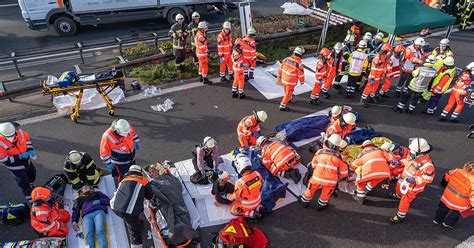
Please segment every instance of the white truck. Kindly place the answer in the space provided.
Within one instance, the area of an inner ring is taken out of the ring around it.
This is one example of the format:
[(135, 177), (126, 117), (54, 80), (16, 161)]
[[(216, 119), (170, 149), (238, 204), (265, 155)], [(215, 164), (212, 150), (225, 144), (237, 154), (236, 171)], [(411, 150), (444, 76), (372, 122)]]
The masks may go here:
[(225, 0), (18, 0), (22, 16), (27, 25), (30, 29), (40, 31), (52, 28), (61, 36), (74, 36), (80, 25), (93, 25), (138, 20), (150, 19), (159, 17), (166, 18), (169, 23), (174, 23), (174, 19), (177, 14), (182, 14), (185, 18), (190, 19), (191, 13), (198, 8), (210, 10), (223, 10), (226, 6)]

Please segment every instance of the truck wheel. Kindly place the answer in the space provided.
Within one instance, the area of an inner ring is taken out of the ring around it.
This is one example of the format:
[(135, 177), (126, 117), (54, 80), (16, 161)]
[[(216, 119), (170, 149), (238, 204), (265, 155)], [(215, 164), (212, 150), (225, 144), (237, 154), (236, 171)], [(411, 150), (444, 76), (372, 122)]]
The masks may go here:
[(169, 10), (167, 14), (167, 21), (168, 21), (170, 25), (172, 25), (176, 22), (175, 19), (176, 15), (180, 14), (184, 16), (186, 21), (187, 17), (187, 16), (184, 10), (180, 8), (173, 8)]
[(69, 17), (63, 16), (58, 18), (57, 18), (54, 23), (54, 28), (56, 32), (57, 33), (61, 36), (73, 36), (75, 35), (77, 30), (77, 26), (76, 23)]

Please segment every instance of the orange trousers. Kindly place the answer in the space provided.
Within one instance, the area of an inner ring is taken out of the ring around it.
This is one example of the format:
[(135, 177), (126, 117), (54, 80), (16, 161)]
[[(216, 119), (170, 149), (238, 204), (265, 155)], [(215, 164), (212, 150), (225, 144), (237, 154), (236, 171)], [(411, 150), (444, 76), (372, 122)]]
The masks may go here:
[(330, 186), (326, 186), (315, 183), (308, 182), (308, 185), (306, 190), (304, 194), (304, 198), (308, 199), (306, 200), (311, 200), (314, 196), (317, 191), (321, 188), (321, 193), (319, 197), (318, 203), (323, 206), (326, 205), (330, 197), (334, 191), (336, 186), (334, 185)]
[(327, 79), (325, 80), (316, 80), (315, 84), (314, 85), (313, 90), (312, 90), (310, 98), (312, 99), (316, 99), (319, 98), (319, 93), (320, 95), (322, 85), (326, 84)]
[(241, 204), (237, 203), (235, 203), (232, 205), (231, 212), (232, 214), (238, 216), (243, 216), (251, 218), (253, 218), (255, 212), (258, 207), (253, 209), (243, 208)]
[(463, 96), (459, 94), (454, 91), (453, 90), (450, 94), (447, 105), (445, 107), (443, 111), (443, 115), (445, 112), (445, 116), (446, 115), (451, 111), (455, 104), (457, 105), (453, 112), (453, 117), (455, 116), (457, 117), (460, 113), (462, 110), (464, 106), (464, 96)]
[(206, 56), (202, 56), (198, 57), (199, 66), (198, 67), (198, 71), (199, 75), (202, 75), (203, 77), (207, 77), (208, 73), (208, 57)]
[(64, 237), (67, 235), (68, 231), (67, 224), (70, 219), (70, 215), (68, 211), (61, 209), (60, 208), (59, 219), (58, 221), (62, 223), (61, 224), (59, 228), (53, 228), (48, 232), (48, 236), (53, 237)]
[(356, 184), (357, 190), (362, 191), (370, 191), (374, 188), (380, 183), (384, 181), (387, 178), (373, 178), (375, 179), (360, 181), (356, 181)]
[(331, 70), (331, 71), (328, 76), (328, 77), (323, 86), (323, 91), (328, 91), (332, 84), (335, 78), (337, 73), (336, 70)]
[(384, 83), (382, 87), (379, 92), (380, 94), (384, 94), (387, 93), (391, 86), (391, 84), (393, 80), (393, 78), (389, 77), (385, 77)]
[(396, 189), (397, 194), (401, 196), (401, 198), (399, 204), (397, 215), (401, 218), (404, 218), (409, 210), (410, 205), (411, 203), (416, 197), (418, 193), (419, 192), (417, 192), (410, 190), (405, 194), (402, 194), (400, 191), (400, 180), (397, 182)]
[(286, 85), (285, 83), (284, 88), (284, 96), (281, 101), (280, 106), (286, 106), (288, 103), (292, 98), (295, 87), (295, 85)]
[[(378, 88), (380, 84), (380, 79), (372, 78), (374, 79), (369, 79), (362, 94), (362, 98), (364, 99), (368, 96), (370, 95), (371, 97), (375, 96), (375, 92), (376, 93)], [(373, 84), (370, 83), (373, 82)]]
[(229, 55), (225, 55), (222, 57), (220, 57), (220, 63), (219, 72), (221, 77), (224, 77), (227, 70), (229, 76), (233, 74), (233, 67), (232, 58), (230, 54)]
[(238, 136), (239, 144), (240, 142), (241, 147), (244, 147), (255, 146), (256, 144), (257, 137), (253, 135), (249, 135), (251, 136)]
[(244, 73), (242, 72), (236, 72), (234, 76), (234, 79), (232, 87), (232, 91), (235, 92), (236, 92), (238, 88), (239, 92), (239, 93), (243, 93), (244, 91), (245, 80), (244, 79)]

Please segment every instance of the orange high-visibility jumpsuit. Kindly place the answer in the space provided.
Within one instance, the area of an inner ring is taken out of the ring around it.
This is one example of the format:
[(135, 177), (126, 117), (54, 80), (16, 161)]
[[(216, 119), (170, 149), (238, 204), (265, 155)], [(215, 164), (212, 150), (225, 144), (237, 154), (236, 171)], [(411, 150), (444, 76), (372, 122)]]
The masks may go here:
[(273, 175), (284, 176), (283, 173), (288, 170), (294, 167), (299, 163), (301, 159), (297, 152), (292, 148), (283, 144), (282, 142), (277, 140), (278, 141), (269, 142), (263, 146), (261, 153), (262, 157), (262, 163)]
[[(404, 166), (404, 170), (402, 175), (403, 179), (400, 179), (397, 183), (396, 189), (398, 195), (401, 195), (401, 199), (399, 205), (397, 214), (399, 218), (405, 218), (408, 211), (411, 203), (416, 197), (419, 193), (423, 192), (426, 185), (432, 183), (435, 176), (435, 168), (433, 164), (430, 156), (427, 154), (422, 157), (414, 159), (413, 160), (410, 156), (406, 159), (401, 161)], [(403, 180), (408, 178), (414, 178), (415, 182), (409, 185), (409, 189), (406, 194), (402, 194), (400, 190), (400, 185)]]
[(334, 191), (339, 179), (348, 176), (348, 165), (344, 162), (343, 157), (339, 152), (327, 148), (323, 148), (318, 151), (312, 159), (313, 174), (308, 183), (307, 188), (302, 199), (304, 201), (309, 202), (313, 197), (317, 190), (321, 188), (322, 191), (318, 200), (318, 205), (323, 206), (327, 205), (329, 199)]
[(231, 210), (231, 214), (239, 216), (244, 215), (242, 216), (253, 218), (256, 211), (260, 205), (261, 201), (261, 190), (263, 183), (262, 176), (258, 172), (254, 171), (248, 171), (243, 174), (241, 178), (236, 181), (235, 186), (235, 191), (227, 195), (228, 200), (234, 201)]
[(33, 203), (30, 214), (31, 222), (32, 227), (38, 232), (49, 237), (65, 237), (68, 232), (67, 223), (70, 218), (70, 214), (65, 210), (59, 208), (58, 203), (53, 203), (51, 207), (49, 204), (43, 203)]
[(362, 198), (366, 197), (367, 192), (369, 192), (374, 188), (380, 183), (387, 179), (391, 178), (389, 163), (393, 160), (393, 156), (389, 153), (375, 146), (366, 146), (356, 160), (354, 160), (350, 166), (351, 170), (355, 171), (358, 167), (362, 166), (362, 171), (356, 174), (356, 185), (357, 189), (356, 193), (358, 197)]
[(126, 136), (121, 136), (114, 133), (111, 128), (107, 129), (102, 136), (100, 144), (100, 156), (104, 164), (108, 164), (111, 163), (115, 165), (115, 170), (112, 170), (112, 175), (115, 177), (120, 177), (127, 173), (130, 166), (134, 163), (135, 159), (135, 143), (139, 142), (139, 138), (134, 129), (130, 126), (130, 133)]
[(196, 48), (196, 55), (198, 58), (199, 65), (198, 68), (198, 73), (204, 78), (206, 78), (208, 74), (208, 48), (207, 39), (203, 30), (198, 30), (194, 39), (195, 44)]
[(373, 59), (370, 73), (368, 77), (368, 81), (364, 90), (361, 97), (364, 101), (370, 94), (370, 97), (375, 97), (375, 93), (376, 93), (381, 81), (385, 75), (386, 70), (388, 61), (379, 54)]
[(451, 119), (456, 120), (458, 119), (461, 112), (464, 106), (464, 99), (467, 94), (467, 88), (471, 82), (471, 76), (469, 71), (464, 71), (461, 76), (458, 78), (453, 87), (449, 97), (448, 102), (441, 114), (442, 117), (446, 117), (450, 111), (451, 111), (455, 104), (457, 105), (451, 116)]
[(331, 123), (331, 125), (327, 128), (326, 132), (325, 137), (328, 138), (333, 134), (337, 134), (342, 138), (340, 139), (344, 139), (346, 135), (350, 133), (355, 126), (347, 124), (343, 129), (341, 126), (341, 118), (340, 118)]
[(332, 62), (332, 58), (330, 59), (324, 59), (322, 56), (318, 56), (316, 64), (315, 75), (316, 81), (310, 96), (311, 99), (315, 100), (319, 99), (321, 90), (322, 89), (322, 85), (325, 85), (328, 79), (332, 66), (331, 67)]
[(223, 29), (219, 34), (217, 38), (218, 54), (220, 61), (220, 67), (219, 72), (221, 77), (225, 76), (227, 69), (228, 74), (231, 75), (233, 74), (232, 51), (232, 36), (230, 32), (227, 36)]
[(385, 77), (384, 83), (381, 89), (379, 90), (379, 94), (383, 95), (387, 93), (391, 86), (392, 82), (394, 78), (399, 78), (400, 76), (400, 60), (394, 55), (392, 55), (388, 61), (386, 74)]
[(278, 74), (280, 78), (281, 82), (284, 86), (284, 96), (280, 104), (280, 107), (286, 107), (288, 103), (292, 98), (294, 89), (299, 81), (302, 85), (305, 81), (304, 70), (304, 66), (302, 62), (301, 57), (296, 55), (292, 55), (292, 56), (285, 58), (282, 62), (281, 66), (279, 67)]
[(243, 63), (244, 65), (244, 60), (242, 54), (242, 52), (238, 48), (233, 50), (232, 56), (233, 66), (234, 75), (234, 79), (232, 87), (232, 92), (237, 92), (238, 89), (239, 93), (243, 93), (244, 91), (245, 82), (244, 77), (244, 68)]
[(243, 38), (242, 47), (242, 52), (244, 60), (244, 75), (247, 76), (249, 75), (249, 72), (253, 72), (256, 66), (256, 56), (257, 58), (256, 51), (256, 43), (254, 39), (250, 37), (245, 37)]
[(237, 129), (238, 139), (240, 143), (241, 146), (244, 147), (255, 146), (258, 136), (255, 136), (255, 132), (260, 132), (260, 126), (256, 119), (254, 115), (250, 115), (243, 118), (239, 123)]
[(341, 73), (343, 64), (345, 61), (342, 50), (338, 55), (334, 49), (331, 53), (331, 58), (330, 60), (331, 64), (331, 68), (327, 79), (322, 88), (323, 93), (324, 92), (328, 92), (333, 82), (337, 75)]

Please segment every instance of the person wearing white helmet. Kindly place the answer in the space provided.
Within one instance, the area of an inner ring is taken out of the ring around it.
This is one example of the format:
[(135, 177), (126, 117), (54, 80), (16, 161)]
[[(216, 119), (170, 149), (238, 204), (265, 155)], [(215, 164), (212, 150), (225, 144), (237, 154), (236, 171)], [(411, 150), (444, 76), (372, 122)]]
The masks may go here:
[(182, 71), (184, 68), (186, 41), (189, 34), (185, 27), (184, 22), (184, 16), (180, 14), (177, 14), (175, 18), (176, 22), (176, 23), (172, 25), (168, 34), (172, 38), (173, 42), (173, 53), (175, 57), (175, 59), (176, 67), (178, 71)]
[(237, 133), (239, 142), (241, 146), (249, 148), (251, 146), (256, 146), (257, 137), (261, 136), (260, 131), (260, 124), (266, 121), (267, 117), (267, 113), (264, 111), (253, 111), (253, 115), (245, 116), (239, 123), (237, 129)]
[(123, 119), (120, 119), (113, 122), (110, 128), (107, 129), (102, 136), (100, 144), (100, 157), (108, 169), (112, 171), (112, 176), (118, 178), (119, 182), (127, 172), (129, 167), (135, 163), (135, 152), (141, 148), (141, 144), (137, 134), (129, 122)]
[(196, 55), (198, 59), (198, 73), (200, 77), (200, 82), (211, 85), (213, 83), (208, 79), (209, 61), (209, 57), (208, 42), (206, 32), (207, 34), (208, 25), (206, 21), (202, 21), (197, 25), (198, 30), (194, 37), (194, 44), (196, 48)]
[(31, 193), (33, 189), (33, 185), (36, 178), (36, 169), (31, 160), (38, 158), (30, 138), (29, 134), (21, 128), (19, 124), (10, 122), (5, 122), (0, 124), (0, 160), (11, 173), (13, 176), (17, 184), (21, 189), (24, 196), (28, 202), (31, 202)]
[(211, 194), (215, 196), (215, 199), (217, 203), (223, 204), (227, 205), (232, 204), (232, 201), (227, 199), (227, 195), (233, 193), (235, 190), (235, 186), (230, 181), (231, 176), (230, 175), (227, 171), (219, 171), (218, 178), (213, 184), (213, 186), (211, 190)]
[(198, 65), (198, 58), (196, 55), (196, 48), (194, 39), (198, 30), (198, 23), (202, 21), (199, 13), (198, 12), (194, 12), (191, 17), (193, 17), (192, 18), (191, 22), (187, 25), (186, 30), (190, 35), (191, 43), (191, 50), (193, 58), (195, 65)]
[(292, 100), (294, 89), (298, 83), (303, 84), (305, 83), (304, 66), (302, 60), (302, 56), (305, 51), (303, 47), (298, 46), (294, 50), (293, 54), (283, 60), (278, 70), (278, 75), (277, 82), (283, 85), (284, 89), (284, 96), (280, 103), (279, 109), (282, 111), (289, 111), (288, 103)]
[(292, 179), (296, 185), (300, 180), (301, 176), (296, 166), (301, 162), (301, 158), (297, 152), (291, 147), (278, 140), (269, 140), (264, 136), (260, 136), (257, 140), (257, 145), (261, 148), (260, 152), (262, 159), (262, 164), (270, 171), (272, 175)]
[(409, 115), (413, 114), (415, 108), (421, 98), (423, 94), (428, 88), (432, 79), (436, 77), (437, 73), (436, 69), (433, 68), (434, 59), (435, 59), (433, 55), (430, 55), (426, 60), (423, 66), (416, 68), (412, 73), (412, 78), (409, 84), (401, 98), (397, 106), (392, 109), (396, 112), (402, 113), (407, 103), (411, 99), (408, 107), (406, 110)]
[(353, 113), (349, 112), (342, 115), (342, 118), (340, 118), (335, 121), (329, 126), (328, 127), (325, 134), (325, 140), (329, 138), (332, 134), (337, 134), (343, 139), (355, 128), (356, 124), (356, 117)]
[(403, 60), (401, 64), (401, 68), (402, 72), (398, 83), (396, 89), (396, 95), (401, 96), (403, 92), (407, 92), (406, 84), (408, 84), (411, 80), (413, 78), (412, 73), (417, 67), (421, 66), (424, 62), (425, 57), (425, 53), (423, 48), (425, 44), (425, 40), (419, 36), (414, 42), (414, 43), (406, 48), (404, 53)]
[(72, 150), (68, 154), (64, 163), (64, 167), (63, 169), (72, 186), (73, 190), (79, 191), (83, 186), (89, 186), (91, 187), (98, 186), (101, 174), (97, 168), (95, 162), (89, 154), (85, 152), (80, 152), (76, 150)]
[(308, 207), (311, 200), (319, 189), (321, 189), (321, 193), (318, 200), (317, 207), (318, 211), (326, 208), (328, 203), (329, 199), (336, 189), (338, 181), (348, 176), (348, 167), (341, 153), (341, 147), (347, 146), (338, 134), (332, 134), (324, 143), (323, 148), (316, 152), (312, 160), (309, 170), (310, 179), (308, 180), (306, 192), (298, 199), (304, 208)]
[(208, 136), (203, 139), (203, 142), (195, 146), (195, 150), (192, 152), (193, 156), (193, 164), (196, 171), (192, 176), (193, 180), (190, 180), (194, 183), (204, 184), (208, 184), (209, 182), (207, 179), (207, 171), (211, 171), (217, 173), (218, 168), (220, 159), (220, 155), (217, 142), (214, 138)]
[(391, 174), (390, 165), (394, 158), (392, 154), (375, 146), (371, 140), (365, 140), (361, 147), (363, 150), (355, 160), (350, 164), (350, 169), (356, 173), (356, 194), (352, 197), (361, 205), (363, 205), (367, 192), (368, 193), (379, 184), (385, 181), (389, 181), (391, 178)]
[(374, 37), (369, 43), (370, 47), (369, 46), (370, 50), (368, 51), (373, 52), (379, 52), (382, 47), (384, 43), (383, 41), (384, 35), (383, 33), (379, 32)]
[(340, 105), (336, 105), (332, 107), (328, 114), (329, 119), (330, 117), (330, 122), (331, 124), (335, 122), (337, 120), (342, 116), (342, 114), (344, 107)]
[(364, 39), (368, 44), (372, 39), (372, 33), (368, 32), (366, 32), (363, 37), (363, 41)]
[(343, 54), (344, 54), (342, 50), (344, 46), (341, 42), (337, 42), (331, 51), (331, 69), (328, 78), (322, 88), (322, 94), (325, 98), (329, 98), (330, 97), (329, 92), (330, 87), (333, 85), (333, 82), (338, 84), (342, 78), (344, 70), (343, 64), (345, 60), (343, 56)]
[(424, 138), (411, 138), (409, 142), (410, 156), (401, 161), (405, 168), (400, 179), (398, 180), (396, 188), (396, 193), (391, 194), (391, 197), (400, 199), (397, 213), (389, 219), (393, 223), (398, 223), (404, 220), (409, 209), (411, 203), (418, 195), (424, 191), (426, 185), (431, 184), (435, 176), (435, 168), (429, 154), (432, 149), (431, 145)]
[[(444, 108), (442, 114), (441, 112), (440, 121), (446, 121), (449, 113), (453, 108), (455, 104), (456, 106), (452, 114), (450, 121), (453, 122), (459, 122), (459, 116), (463, 108), (466, 101), (465, 100), (473, 99), (473, 90), (474, 86), (473, 82), (474, 74), (474, 62), (471, 62), (464, 70), (455, 82), (449, 97), (448, 102)], [(468, 99), (464, 98), (468, 97)]]
[(362, 81), (362, 73), (365, 72), (369, 64), (368, 59), (368, 54), (364, 51), (367, 47), (367, 43), (365, 40), (361, 40), (358, 45), (357, 49), (352, 52), (351, 56), (347, 60), (349, 65), (348, 72), (348, 79), (346, 88), (346, 92), (347, 98), (353, 98), (355, 91), (357, 83)]
[(250, 27), (247, 31), (246, 37), (242, 38), (243, 41), (241, 45), (243, 53), (243, 57), (245, 61), (244, 67), (244, 71), (245, 81), (247, 81), (254, 78), (254, 70), (256, 66), (256, 60), (257, 56), (256, 47), (256, 40), (255, 42), (256, 30), (252, 27)]
[(261, 202), (261, 190), (263, 183), (263, 179), (259, 172), (251, 170), (252, 164), (250, 159), (245, 154), (238, 154), (234, 164), (238, 173), (242, 176), (236, 181), (234, 193), (228, 193), (226, 199), (233, 201), (231, 212), (233, 215), (251, 218), (258, 218), (262, 216), (263, 208), (260, 204)]
[[(229, 83), (229, 82), (233, 81), (233, 73), (232, 52), (233, 42), (232, 38), (231, 29), (232, 27), (230, 21), (225, 21), (222, 26), (222, 31), (218, 34), (217, 39), (218, 54), (219, 60), (219, 74), (221, 78), (221, 82), (225, 82)], [(226, 71), (230, 78), (231, 79), (226, 79)]]
[(444, 93), (449, 88), (454, 77), (456, 72), (455, 65), (453, 57), (446, 57), (443, 62), (444, 66), (442, 66), (438, 74), (433, 80), (430, 91), (426, 91), (430, 94), (429, 95), (428, 107), (424, 113), (428, 115), (433, 115), (435, 110), (436, 110), (440, 99)]

